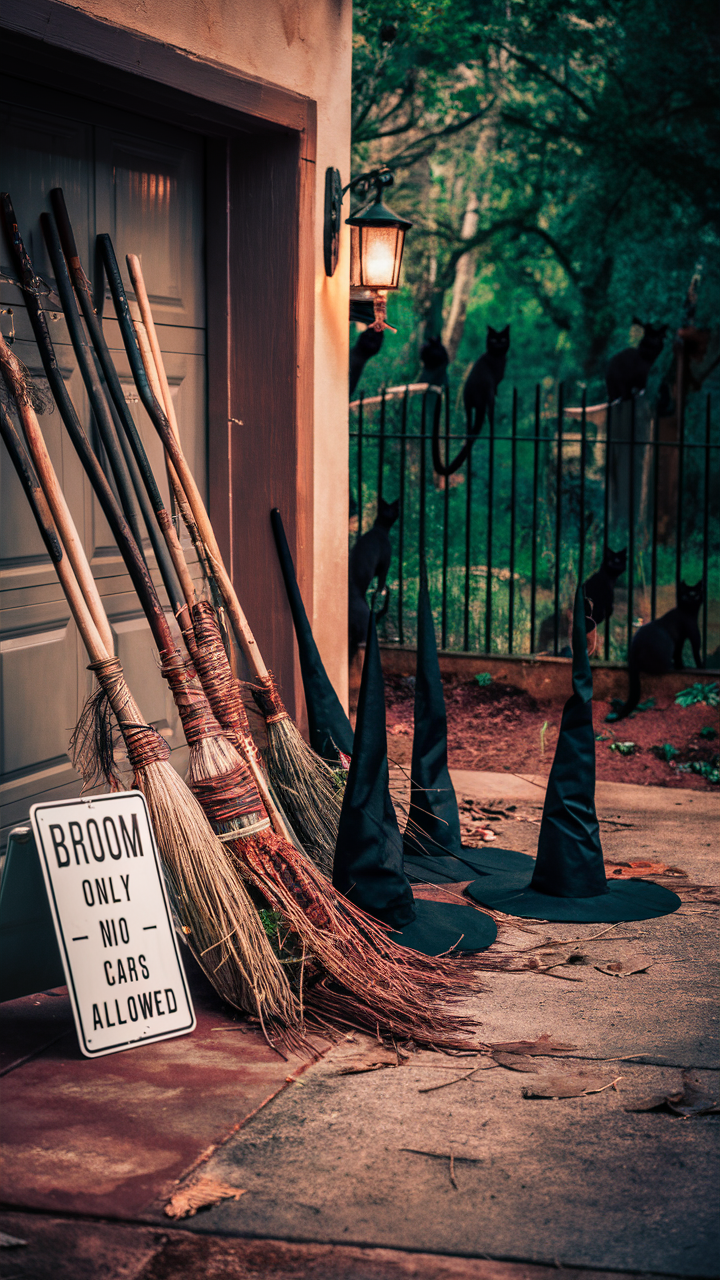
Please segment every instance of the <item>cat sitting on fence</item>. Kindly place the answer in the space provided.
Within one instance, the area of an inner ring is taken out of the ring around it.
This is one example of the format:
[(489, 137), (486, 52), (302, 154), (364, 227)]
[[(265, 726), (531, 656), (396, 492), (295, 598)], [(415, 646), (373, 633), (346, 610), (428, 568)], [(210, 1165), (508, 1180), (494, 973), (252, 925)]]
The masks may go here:
[(640, 627), (633, 637), (628, 656), (629, 678), (629, 695), (627, 701), (618, 709), (610, 713), (608, 720), (623, 719), (633, 711), (641, 697), (641, 673), (664, 674), (674, 669), (683, 670), (682, 654), (685, 642), (690, 640), (695, 667), (702, 667), (699, 630), (697, 616), (704, 597), (704, 585), (702, 580), (692, 587), (681, 581), (678, 591), (677, 606), (659, 618)]
[(626, 571), (627, 561), (627, 547), (616, 553), (608, 546), (605, 550), (600, 568), (587, 579), (583, 586), (588, 612), (596, 624), (600, 624), (612, 615), (614, 606), (614, 591), (617, 580)]
[[(391, 556), (391, 547), (389, 531), (398, 518), (400, 507), (399, 498), (389, 504), (381, 498), (378, 504), (378, 514), (372, 528), (360, 537), (351, 550), (349, 560), (349, 659), (351, 664), (359, 647), (365, 641), (370, 613), (366, 598), (366, 593), (373, 579), (377, 578), (377, 592), (385, 591)], [(385, 616), (389, 606), (389, 588), (378, 617)]]
[[(617, 580), (626, 571), (627, 549), (616, 552), (607, 547), (600, 568), (587, 579), (583, 585), (586, 607), (588, 636), (594, 628), (612, 615), (614, 607), (614, 591)], [(573, 609), (567, 609), (558, 618), (558, 640), (559, 656), (572, 657), (570, 642), (573, 618)], [(537, 652), (551, 652), (554, 646), (555, 624), (555, 613), (542, 620), (539, 633)]]
[(463, 391), (463, 397), (466, 413), (468, 434), (478, 435), (486, 415), (491, 424), (494, 420), (494, 407), (498, 387), (504, 376), (506, 361), (510, 343), (510, 326), (506, 325), (504, 329), (498, 330), (488, 326), (485, 352), (474, 364), (467, 378)]
[(379, 353), (384, 337), (384, 330), (378, 330), (373, 325), (362, 331), (350, 350), (349, 365), (349, 393), (351, 398), (356, 388), (368, 359)]
[(645, 390), (650, 369), (662, 350), (668, 326), (664, 325), (656, 327), (633, 318), (632, 324), (642, 326), (643, 336), (638, 346), (627, 348), (617, 353), (609, 360), (606, 372), (606, 387), (609, 401), (622, 400), (630, 400), (635, 392), (640, 392)]

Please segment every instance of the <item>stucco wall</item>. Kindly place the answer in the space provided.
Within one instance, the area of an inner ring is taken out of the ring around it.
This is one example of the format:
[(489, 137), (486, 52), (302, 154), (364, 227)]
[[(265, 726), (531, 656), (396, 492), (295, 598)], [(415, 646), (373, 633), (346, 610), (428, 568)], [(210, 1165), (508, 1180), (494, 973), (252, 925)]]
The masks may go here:
[(86, 0), (71, 7), (112, 24), (132, 30), (192, 54), (234, 68), (314, 99), (317, 104), (314, 421), (313, 599), (305, 601), (329, 675), (342, 699), (347, 698), (347, 558), (348, 468), (347, 427), (349, 235), (344, 225), (340, 261), (332, 280), (324, 273), (322, 233), (325, 167), (338, 167), (344, 184), (349, 180), (352, 0), (136, 0)]

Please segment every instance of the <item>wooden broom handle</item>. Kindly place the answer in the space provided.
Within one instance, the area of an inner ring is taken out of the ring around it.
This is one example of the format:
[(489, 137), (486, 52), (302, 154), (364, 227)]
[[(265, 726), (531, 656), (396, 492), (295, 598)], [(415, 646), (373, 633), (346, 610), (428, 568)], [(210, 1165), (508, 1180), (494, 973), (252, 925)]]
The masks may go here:
[(54, 470), (34, 409), (27, 399), (22, 368), (17, 358), (0, 335), (0, 369), (15, 402), (35, 468), (53, 518), (62, 537), (77, 585), (79, 584), (96, 628), (109, 655), (114, 655), (113, 636), (85, 552), (70, 511)]
[[(238, 642), (254, 675), (260, 680), (268, 679), (268, 672), (228, 574), (203, 501), (179, 443), (174, 434), (167, 417), (153, 393), (143, 368), (136, 341), (134, 352), (128, 328), (133, 328), (128, 311), (127, 322), (123, 321), (123, 300), (117, 287), (121, 282), (117, 265), (108, 237), (102, 237), (105, 266), (125, 346), (139, 393), (175, 469), (196, 521)], [(138, 286), (143, 279), (139, 261), (135, 258), (134, 265), (128, 264), (133, 284), (142, 313), (143, 309)]]
[[(64, 594), (91, 663), (103, 662), (113, 657), (113, 650), (106, 648), (94, 621), (53, 522), (47, 499), (35, 473), (19, 434), (4, 406), (0, 406), (0, 431), (28, 499), (42, 537), (49, 552)], [(112, 704), (119, 725), (144, 723), (142, 714), (126, 685), (120, 692), (120, 697)]]

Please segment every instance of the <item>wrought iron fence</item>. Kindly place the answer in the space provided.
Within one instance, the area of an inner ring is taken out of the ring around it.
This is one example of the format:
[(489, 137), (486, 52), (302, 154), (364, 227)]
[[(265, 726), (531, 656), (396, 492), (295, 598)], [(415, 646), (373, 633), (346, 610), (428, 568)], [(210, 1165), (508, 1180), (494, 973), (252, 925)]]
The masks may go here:
[(431, 446), (434, 430), (445, 460), (469, 439), (461, 400), (448, 390), (411, 384), (351, 403), (351, 543), (374, 523), (379, 498), (400, 499), (400, 515), (393, 529), (388, 609), (384, 619), (385, 641), (413, 644), (420, 554), (423, 547), (442, 648), (492, 654), (562, 653), (569, 639), (569, 618), (576, 584), (599, 568), (606, 550), (627, 548), (627, 569), (616, 585), (614, 614), (602, 625), (599, 656), (624, 662), (635, 628), (675, 606), (679, 581), (705, 580), (706, 599), (699, 618), (704, 665), (720, 665), (720, 593), (718, 589), (720, 530), (717, 453), (720, 443), (711, 397), (695, 395), (684, 409), (661, 418), (644, 396), (611, 405), (565, 405), (563, 387), (536, 387), (533, 403), (521, 405), (516, 390), (498, 398), (494, 423), (486, 421), (461, 468), (446, 480), (434, 471)]

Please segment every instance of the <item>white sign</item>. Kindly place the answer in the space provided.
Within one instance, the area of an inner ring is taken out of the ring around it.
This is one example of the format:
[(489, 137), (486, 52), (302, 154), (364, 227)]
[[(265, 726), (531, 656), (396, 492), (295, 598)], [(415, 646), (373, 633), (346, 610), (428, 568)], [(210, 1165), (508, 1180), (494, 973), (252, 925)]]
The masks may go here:
[(82, 1053), (88, 1057), (96, 1057), (193, 1031), (196, 1021), (173, 926), (162, 872), (144, 796), (137, 790), (82, 799), (38, 804), (31, 808), (31, 819), (49, 899)]

